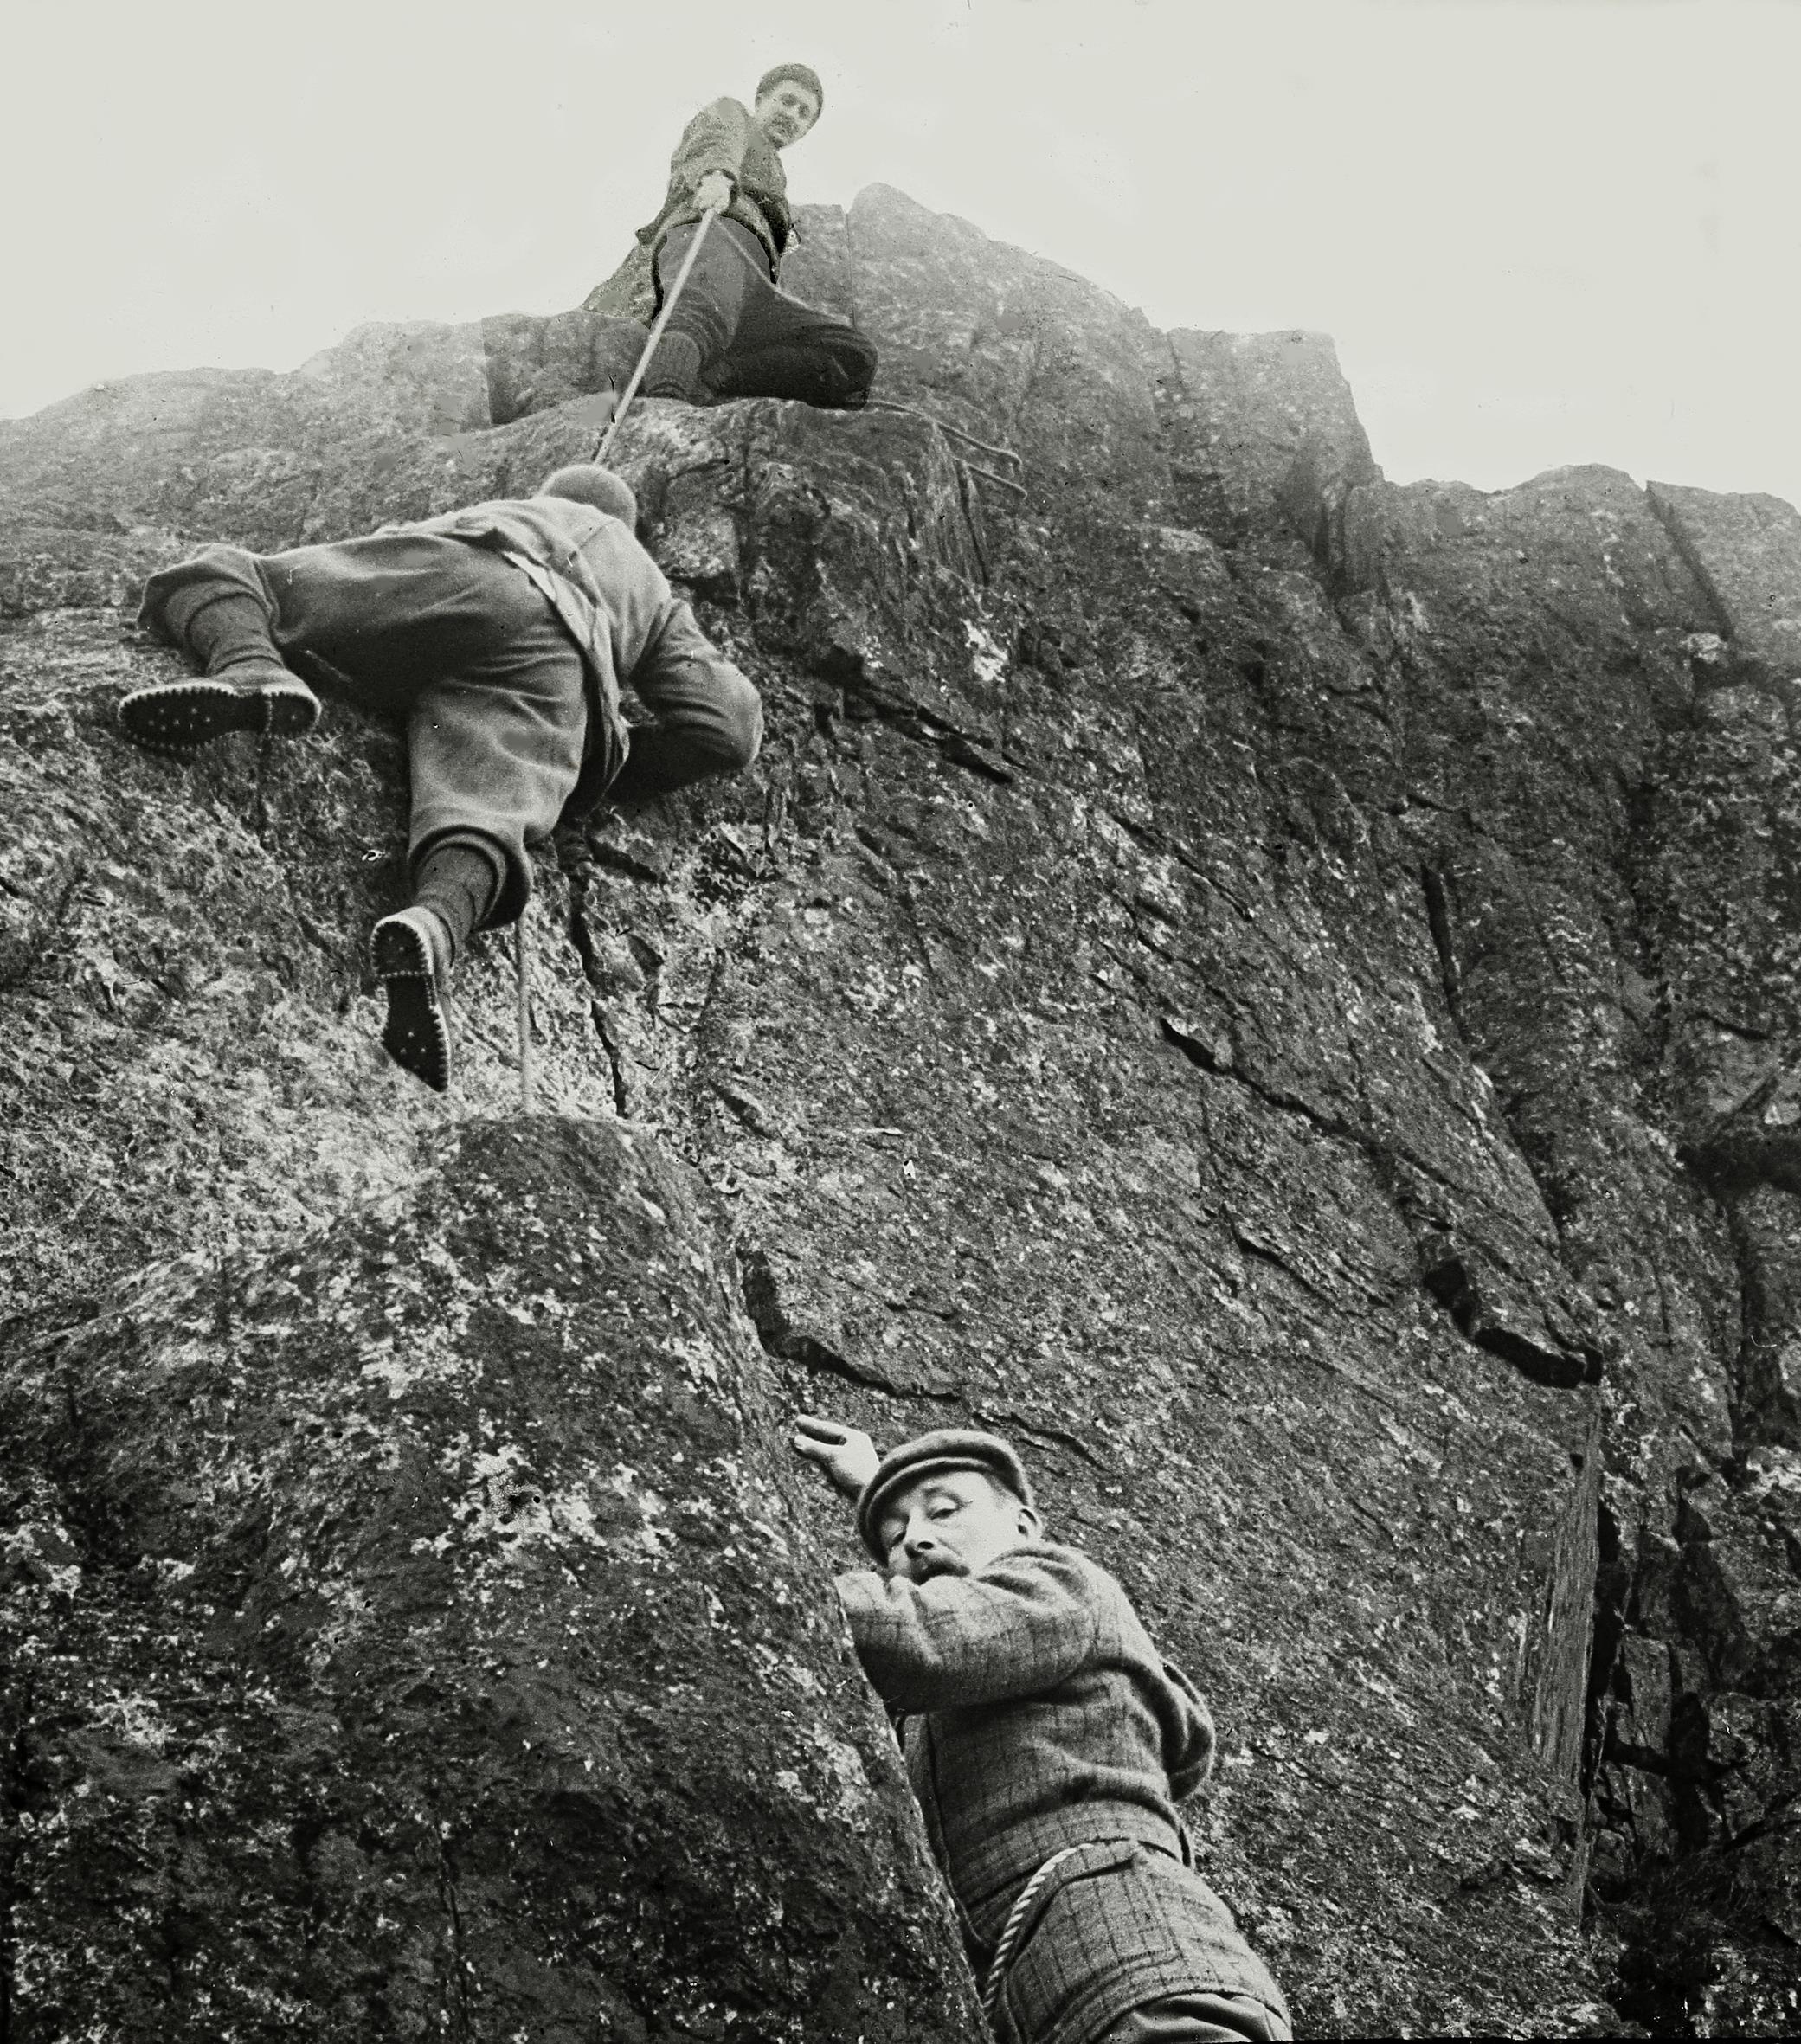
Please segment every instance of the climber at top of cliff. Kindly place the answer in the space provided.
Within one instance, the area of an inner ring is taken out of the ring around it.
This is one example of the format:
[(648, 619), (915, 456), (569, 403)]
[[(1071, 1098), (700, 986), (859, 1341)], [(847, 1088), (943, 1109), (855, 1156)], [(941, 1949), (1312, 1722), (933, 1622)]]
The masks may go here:
[(802, 63), (776, 64), (760, 79), (752, 106), (724, 96), (703, 107), (689, 122), (672, 157), (667, 192), (658, 215), (637, 234), (638, 248), (586, 302), (590, 310), (627, 312), (649, 323), (698, 235), (702, 244), (645, 372), (644, 395), (704, 404), (756, 395), (793, 399), (826, 408), (858, 408), (866, 402), (876, 368), (874, 346), (854, 326), (821, 313), (779, 289), (780, 265), (793, 232), (781, 151), (804, 138), (820, 117), (824, 93), (817, 74)]
[[(591, 464), (557, 469), (530, 498), (489, 501), (419, 523), (387, 525), (370, 537), (261, 556), (216, 543), (148, 580), (139, 620), (191, 656), (205, 677), (134, 690), (119, 704), (125, 731), (145, 747), (184, 753), (238, 731), (298, 737), (313, 729), (320, 703), (287, 661), (297, 660), (359, 709), (405, 720), (410, 771), (410, 905), (378, 921), (371, 935), (372, 964), (387, 993), (383, 1045), (402, 1067), (439, 1091), (451, 1081), (452, 1044), (441, 997), (472, 932), (516, 920), (531, 897), (529, 846), (601, 800), (644, 798), (748, 767), (762, 743), (761, 698), (750, 681), (712, 647), (635, 536), (636, 500), (621, 477)], [(631, 686), (654, 721), (629, 730), (621, 712), (620, 686)]]
[(882, 1570), (841, 1573), (836, 1585), (865, 1673), (895, 1717), (934, 1854), (948, 1880), (998, 2044), (1196, 2044), (1196, 2041), (1290, 2037), (1285, 2001), (1220, 1900), (1199, 1876), (1176, 1806), (1211, 1771), (1214, 1732), (1206, 1707), (1187, 1676), (1160, 1656), (1119, 1583), (1077, 1549), (1045, 1541), (1029, 1479), (1014, 1449), (997, 1435), (951, 1429), (927, 1434), (878, 1456), (870, 1436), (824, 1417), (801, 1416), (793, 1445), (856, 1503), (856, 1528)]

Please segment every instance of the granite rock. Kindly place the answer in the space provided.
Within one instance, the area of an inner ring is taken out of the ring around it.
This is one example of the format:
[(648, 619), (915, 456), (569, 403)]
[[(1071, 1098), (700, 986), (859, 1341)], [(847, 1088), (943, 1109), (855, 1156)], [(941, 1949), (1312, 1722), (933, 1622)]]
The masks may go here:
[[(1573, 467), (1502, 492), (1384, 481), (1322, 337), (1161, 334), (1086, 282), (880, 188), (803, 222), (794, 284), (859, 319), (882, 350), (881, 412), (640, 403), (615, 442), (653, 550), (766, 697), (769, 742), (740, 781), (596, 820), (545, 852), (531, 919), (543, 1116), (514, 1115), (509, 945), (485, 939), (459, 993), (465, 1077), (441, 1104), (379, 1064), (363, 934), (396, 896), (402, 775), (396, 737), (333, 705), (315, 740), (177, 766), (132, 752), (110, 721), (120, 688), (172, 666), (119, 628), (131, 578), (206, 537), (294, 544), (522, 488), (594, 443), (596, 396), (632, 340), (614, 310), (361, 336), (303, 372), (142, 379), (0, 428), (7, 800), (0, 836), (0, 978), (15, 1224), (2, 1386), (30, 1442), (3, 1533), (55, 1675), (9, 1687), (0, 1926), (15, 2011), (77, 1979), (118, 2034), (204, 2035), (192, 1953), (225, 1968), (245, 2034), (385, 2034), (369, 1995), (389, 1980), (426, 2036), (693, 2035), (976, 2034), (916, 1824), (829, 1624), (825, 1572), (852, 1559), (840, 1513), (784, 1465), (786, 1410), (827, 1407), (877, 1432), (979, 1423), (1016, 1437), (1060, 1531), (1113, 1567), (1215, 1706), (1224, 1764), (1192, 1824), (1204, 1862), (1315, 2034), (1769, 2028), (1793, 1984), (1791, 1670), (1797, 1330), (1792, 706), (1756, 595), (1801, 571), (1778, 514)], [(772, 1529), (755, 1578), (704, 1539), (609, 1574), (578, 1535), (504, 1612), (508, 1704), (552, 1731), (544, 1766), (478, 1758), (501, 1705), (434, 1552), (489, 1424), (525, 1447), (527, 1520), (582, 1481), (606, 1541), (636, 1538), (616, 1466), (686, 1525)], [(473, 1856), (481, 1945), (459, 1952), (417, 1816), (426, 1781), (378, 1750), (401, 1719), (445, 1748), (436, 1811)], [(261, 1642), (215, 1700), (208, 1674), (274, 1612), (316, 1642), (331, 1621), (280, 1573), (290, 1554), (357, 1618), (367, 1657)], [(423, 1411), (363, 1373), (390, 1311), (460, 1359)], [(642, 1570), (668, 1569), (659, 1646), (609, 1681), (571, 1640), (635, 1636)], [(216, 1806), (183, 1815), (181, 1766), (208, 1737), (222, 1754)], [(550, 1774), (591, 1752), (604, 1784), (552, 1809)], [(278, 1893), (299, 1946), (256, 1942), (248, 1899)], [(773, 1827), (769, 1852), (715, 1849), (718, 1814)], [(109, 1695), (167, 1732), (143, 1774)], [(339, 1417), (345, 1449), (286, 1425), (302, 1398)], [(579, 1861), (585, 1916), (545, 1912), (545, 1883)], [(847, 1750), (868, 1784), (857, 1823), (828, 1800)], [(689, 1776), (709, 1736), (733, 1758), (729, 1795)], [(286, 1323), (260, 1374), (230, 1329)], [(541, 1233), (479, 1188), (531, 1184)], [(655, 1838), (654, 1880), (632, 1889), (624, 1836)], [(306, 1824), (363, 1856), (299, 1865)], [(381, 1881), (400, 1896), (389, 1945), (366, 1899)], [(76, 1878), (75, 1844), (118, 1870), (109, 1890)], [(722, 1944), (782, 1911), (766, 1954)], [(235, 1456), (246, 1502), (199, 1481)], [(760, 1642), (790, 1674), (747, 1681)]]

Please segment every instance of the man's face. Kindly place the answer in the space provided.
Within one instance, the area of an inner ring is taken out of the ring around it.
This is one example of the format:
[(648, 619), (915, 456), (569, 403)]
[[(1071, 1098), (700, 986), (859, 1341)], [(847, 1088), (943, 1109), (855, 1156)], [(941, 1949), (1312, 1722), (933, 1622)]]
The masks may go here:
[(754, 116), (778, 151), (803, 138), (818, 119), (819, 103), (809, 88), (792, 79), (779, 80), (755, 103)]
[(1037, 1514), (978, 1469), (966, 1469), (929, 1475), (897, 1491), (886, 1503), (877, 1527), (891, 1572), (919, 1583), (940, 1574), (968, 1575), (978, 1572), (1002, 1553), (1039, 1536)]

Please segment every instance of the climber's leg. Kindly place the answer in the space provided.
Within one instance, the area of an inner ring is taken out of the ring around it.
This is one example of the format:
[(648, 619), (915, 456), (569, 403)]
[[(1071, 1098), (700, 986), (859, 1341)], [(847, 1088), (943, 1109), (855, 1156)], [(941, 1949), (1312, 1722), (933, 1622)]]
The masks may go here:
[(614, 800), (633, 800), (664, 794), (705, 778), (740, 774), (757, 756), (762, 736), (762, 700), (756, 689), (732, 667), (691, 663), (634, 678), (634, 690), (657, 721), (632, 730), (628, 756), (608, 791)]
[(149, 578), (139, 621), (188, 653), (202, 672), (196, 678), (133, 690), (119, 704), (120, 719), (134, 741), (158, 749), (186, 752), (240, 730), (284, 736), (304, 736), (317, 722), (320, 705), (311, 690), (283, 662), (274, 641), (275, 609), (261, 575), (258, 557), (235, 547), (213, 544), (189, 561)]
[(494, 553), (443, 535), (400, 532), (242, 559), (267, 601), (275, 648), (286, 656), (319, 659), (357, 708), (406, 719), (412, 781), (409, 858), (415, 901), (398, 916), (383, 919), (372, 938), (372, 959), (389, 997), (385, 1043), (398, 1062), (437, 1088), (449, 1083), (450, 1044), (439, 998), (471, 930), (514, 918), (531, 894), (528, 843), (550, 834), (581, 772), (589, 729), (582, 659), (548, 601), (521, 572)]
[(854, 326), (831, 318), (782, 292), (764, 277), (748, 280), (742, 311), (730, 352), (709, 372), (713, 398), (768, 396), (794, 400), (823, 408), (859, 408), (867, 402), (878, 363), (874, 345)]
[(407, 724), (413, 791), (408, 853), (415, 902), (376, 926), (371, 956), (389, 996), (383, 1043), (397, 1063), (440, 1090), (450, 1083), (452, 1047), (441, 1000), (456, 957), (473, 930), (513, 921), (531, 893), (529, 845), (550, 836), (581, 775), (588, 737), (587, 690), (582, 656), (547, 601), (523, 575), (494, 555), (461, 546), (460, 580), (481, 599), (466, 629), (438, 635), (444, 670), (419, 688)]
[(587, 737), (587, 698), (582, 657), (550, 606), (525, 578), (497, 557), (470, 548), (471, 560), (492, 575), (497, 612), (505, 605), (506, 630), (492, 631), (483, 645), (466, 646), (458, 666), (421, 688), (407, 723), (413, 790), (408, 852), (416, 881), (426, 855), (443, 840), (478, 840), (498, 848), (502, 881), (476, 927), (496, 927), (515, 920), (531, 897), (530, 845), (550, 835), (581, 775)]
[[(769, 267), (761, 245), (749, 230), (736, 222), (716, 217), (673, 307), (640, 387), (645, 395), (702, 402), (711, 402), (710, 379), (713, 369), (732, 347), (746, 295), (759, 276), (767, 280)], [(654, 267), (659, 296), (672, 286), (700, 225), (694, 222), (672, 229), (656, 254)]]
[(437, 1091), (447, 1089), (452, 1070), (452, 1043), (442, 1000), (455, 963), (473, 930), (486, 920), (501, 888), (505, 857), (496, 841), (473, 834), (441, 839), (415, 863), (413, 905), (378, 921), (371, 935), (371, 961), (386, 993), (387, 1012), (382, 1041), (395, 1062)]

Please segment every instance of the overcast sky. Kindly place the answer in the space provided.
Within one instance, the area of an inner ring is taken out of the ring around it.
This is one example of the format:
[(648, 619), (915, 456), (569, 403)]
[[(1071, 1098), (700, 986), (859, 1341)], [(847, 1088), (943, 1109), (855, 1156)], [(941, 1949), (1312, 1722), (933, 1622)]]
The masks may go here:
[(825, 118), (786, 158), (794, 199), (844, 203), (878, 180), (1090, 276), (1164, 327), (1322, 329), (1334, 336), (1379, 460), (1394, 480), (1435, 475), (1496, 489), (1562, 463), (1605, 461), (1646, 478), (1800, 498), (1801, 0), (0, 0), (0, 169), (6, 179), (0, 416), (20, 415), (102, 377), (208, 363), (289, 368), (363, 321), (566, 309), (611, 268), (659, 200), (669, 152), (688, 113), (721, 91), (747, 96), (767, 62), (798, 56), (825, 77)]

